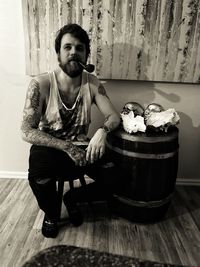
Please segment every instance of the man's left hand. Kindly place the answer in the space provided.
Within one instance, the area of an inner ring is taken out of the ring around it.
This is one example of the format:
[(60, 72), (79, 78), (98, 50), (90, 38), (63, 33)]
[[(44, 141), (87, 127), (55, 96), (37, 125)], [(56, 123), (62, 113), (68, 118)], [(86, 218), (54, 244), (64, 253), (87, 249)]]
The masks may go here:
[(86, 155), (86, 161), (87, 159), (88, 163), (92, 163), (91, 164), (95, 161), (101, 158), (105, 152), (106, 140), (107, 133), (103, 129), (99, 128), (91, 139), (87, 148), (85, 149), (87, 150)]

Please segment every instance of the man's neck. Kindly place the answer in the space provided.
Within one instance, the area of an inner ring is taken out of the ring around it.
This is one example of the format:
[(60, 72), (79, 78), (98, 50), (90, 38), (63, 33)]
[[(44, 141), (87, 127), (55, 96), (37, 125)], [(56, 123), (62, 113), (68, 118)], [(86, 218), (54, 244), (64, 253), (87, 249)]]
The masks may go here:
[(64, 70), (58, 69), (58, 71), (56, 71), (57, 75), (57, 79), (60, 87), (62, 88), (59, 88), (63, 91), (73, 91), (78, 88), (80, 88), (82, 77), (82, 75), (78, 76), (79, 77), (72, 78), (66, 74), (66, 73), (62, 71)]

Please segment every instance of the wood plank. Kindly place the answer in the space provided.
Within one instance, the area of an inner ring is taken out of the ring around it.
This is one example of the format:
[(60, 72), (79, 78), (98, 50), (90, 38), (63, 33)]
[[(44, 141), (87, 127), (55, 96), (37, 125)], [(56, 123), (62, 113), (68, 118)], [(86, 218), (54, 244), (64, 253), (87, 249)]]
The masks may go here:
[(199, 261), (198, 257), (200, 250), (199, 248), (200, 240), (199, 230), (190, 214), (190, 210), (183, 204), (183, 200), (180, 195), (180, 193), (177, 189), (173, 205), (172, 207), (174, 211), (172, 211), (172, 216), (166, 221), (167, 225), (163, 224), (165, 227), (166, 236), (171, 243), (171, 247), (176, 247), (176, 249), (182, 264), (186, 262), (190, 262), (190, 264), (194, 266), (198, 266)]
[(161, 221), (153, 224), (142, 224), (134, 223), (111, 214), (107, 206), (103, 203), (97, 203), (91, 206), (83, 205), (81, 207), (84, 217), (84, 222), (81, 226), (77, 228), (70, 225), (67, 219), (67, 214), (65, 209), (63, 209), (64, 220), (57, 238), (53, 239), (48, 239), (43, 237), (40, 229), (43, 218), (43, 214), (38, 208), (37, 204), (31, 191), (27, 180), (13, 179), (0, 179), (0, 193), (2, 193), (0, 205), (0, 243), (1, 265), (5, 267), (19, 266), (35, 254), (45, 248), (55, 245), (72, 245), (134, 257), (142, 259), (168, 263), (188, 265), (198, 267), (200, 259), (200, 187), (188, 187), (178, 186), (167, 214)]

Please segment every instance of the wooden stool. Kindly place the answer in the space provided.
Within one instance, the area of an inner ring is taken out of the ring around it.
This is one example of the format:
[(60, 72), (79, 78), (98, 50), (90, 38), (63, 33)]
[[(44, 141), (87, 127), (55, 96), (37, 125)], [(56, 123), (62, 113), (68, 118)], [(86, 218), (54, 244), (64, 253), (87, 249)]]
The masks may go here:
[(83, 175), (79, 177), (77, 177), (77, 179), (73, 179), (65, 180), (60, 178), (57, 180), (58, 184), (57, 189), (58, 194), (59, 208), (59, 217), (61, 217), (62, 204), (64, 189), (64, 184), (65, 182), (69, 182), (69, 188), (72, 189), (74, 188), (74, 182), (75, 180), (79, 179), (79, 180), (81, 184), (81, 186), (85, 186), (86, 185), (86, 181), (85, 180), (84, 175)]
[[(84, 174), (82, 175), (79, 176), (81, 177), (73, 178), (73, 179), (71, 178), (67, 180), (60, 178), (57, 179), (58, 183), (57, 190), (58, 194), (59, 208), (59, 214), (61, 217), (62, 203), (64, 187), (64, 183), (66, 182), (69, 182), (69, 186), (71, 190), (72, 189), (74, 188), (74, 184), (73, 181), (79, 179), (81, 186), (85, 186), (86, 184), (85, 177), (84, 179)], [(88, 146), (89, 142), (89, 138), (88, 140), (82, 141), (73, 141), (73, 144), (81, 148), (85, 148), (84, 149)]]

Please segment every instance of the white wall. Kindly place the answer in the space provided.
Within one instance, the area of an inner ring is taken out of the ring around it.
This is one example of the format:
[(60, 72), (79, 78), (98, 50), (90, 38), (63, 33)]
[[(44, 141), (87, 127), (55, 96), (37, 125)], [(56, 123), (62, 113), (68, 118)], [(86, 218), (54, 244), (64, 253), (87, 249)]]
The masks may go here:
[(0, 120), (1, 124), (0, 137), (0, 171), (24, 171), (27, 167), (26, 160), (27, 162), (27, 146), (21, 139), (19, 130), (22, 114), (23, 102), (25, 95), (25, 89), (27, 86), (27, 79), (25, 75), (24, 41), (23, 36), (23, 30), (21, 5), (21, 1), (17, 0), (8, 0), (6, 1), (0, 1), (0, 34), (1, 38), (0, 45)]
[[(17, 0), (0, 1), (0, 34), (1, 38), (0, 47), (0, 120), (1, 124), (0, 135), (0, 173), (11, 172), (26, 172), (28, 165), (28, 155), (29, 145), (22, 141), (19, 130), (22, 116), (22, 112), (26, 90), (30, 78), (25, 76), (25, 69), (23, 29), (21, 9), (21, 1)], [(187, 179), (200, 179), (200, 163), (199, 165), (200, 154), (200, 85), (165, 83), (142, 82), (134, 81), (106, 81), (105, 85), (108, 94), (119, 112), (125, 103), (131, 100), (136, 101), (145, 106), (152, 102), (158, 102), (166, 108), (174, 107), (179, 112), (181, 119), (179, 140), (180, 142), (179, 177)], [(96, 120), (91, 126), (90, 135), (96, 128), (104, 120), (94, 107), (92, 116)]]

